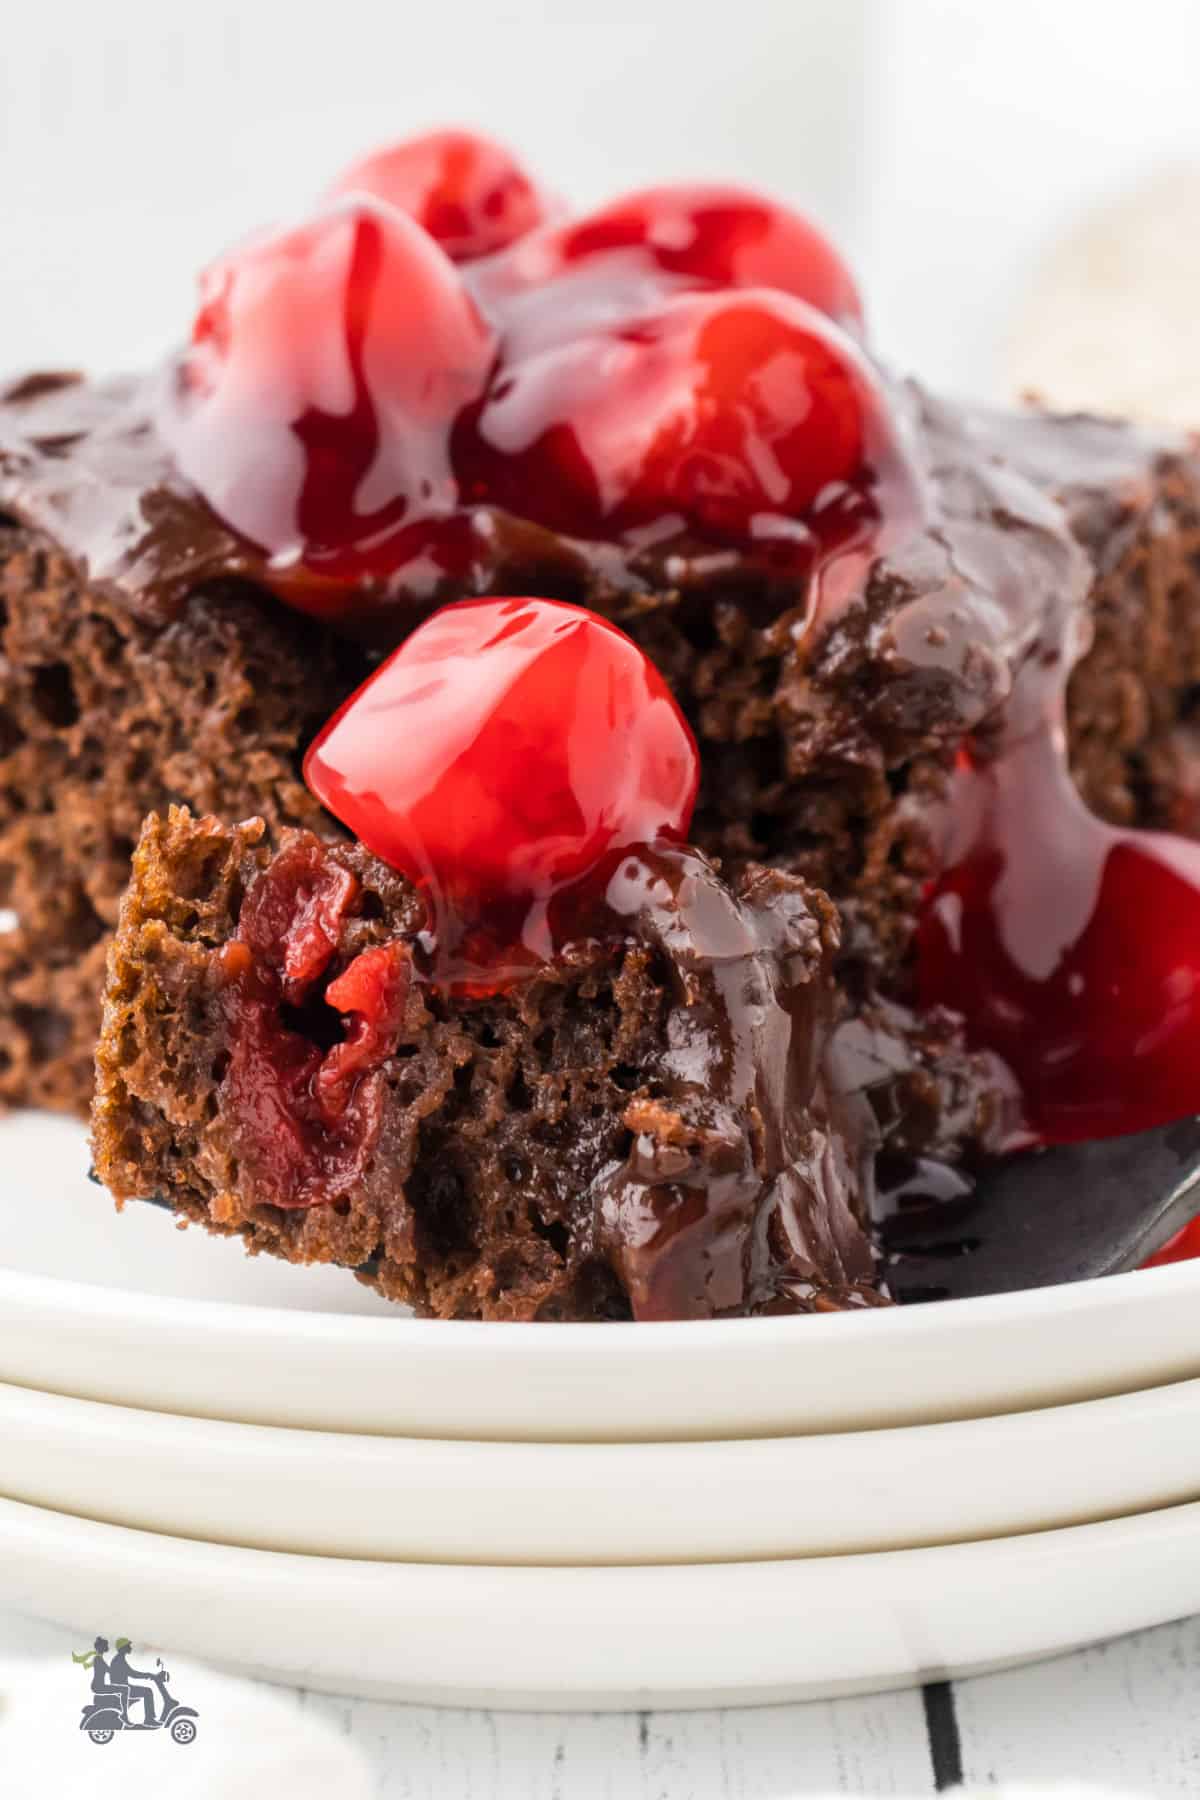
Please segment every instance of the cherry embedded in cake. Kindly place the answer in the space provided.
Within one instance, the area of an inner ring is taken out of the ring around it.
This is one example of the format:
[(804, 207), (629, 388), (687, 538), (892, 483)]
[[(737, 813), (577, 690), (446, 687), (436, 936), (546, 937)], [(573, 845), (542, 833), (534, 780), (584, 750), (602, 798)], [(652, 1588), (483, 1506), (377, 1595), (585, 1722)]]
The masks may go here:
[(1200, 460), (1190, 441), (1085, 418), (949, 406), (889, 374), (868, 337), (859, 290), (833, 245), (795, 210), (742, 189), (685, 184), (645, 189), (571, 218), (503, 147), (461, 130), (408, 139), (343, 171), (310, 215), (211, 264), (188, 345), (145, 380), (33, 376), (0, 395), (0, 882), (19, 923), (0, 945), (4, 1099), (82, 1104), (98, 1029), (95, 1166), (118, 1200), (158, 1196), (193, 1220), (291, 1260), (344, 1262), (391, 1296), (443, 1317), (664, 1319), (866, 1307), (884, 1293), (874, 1222), (890, 1210), (968, 1199), (981, 1168), (1019, 1146), (1122, 1131), (1198, 1109), (1193, 905), (1197, 888)]
[[(370, 946), (343, 963), (332, 980), (328, 972), (342, 942), (344, 922), (356, 909), (362, 889), (353, 871), (323, 854), (314, 840), (294, 839), (250, 890), (231, 934), (211, 967), (223, 1029), (222, 1105), (236, 1122), (243, 1183), (282, 1210), (334, 1204), (354, 1191), (376, 1142), (384, 1103), (383, 1068), (397, 1048), (407, 1015), (412, 982), (412, 952), (400, 943)], [(317, 994), (344, 1022), (344, 1034), (325, 1051), (288, 1019)]]
[(295, 1261), (335, 1261), (359, 1270), (389, 1296), (443, 1317), (681, 1319), (759, 1311), (858, 1308), (879, 1304), (855, 1165), (843, 1159), (841, 1103), (827, 1088), (818, 1048), (829, 1023), (837, 929), (833, 906), (798, 877), (759, 869), (726, 883), (697, 849), (668, 840), (624, 849), (609, 877), (610, 929), (565, 943), (521, 980), (463, 999), (432, 978), (420, 954), (425, 905), (415, 887), (359, 844), (294, 832), (273, 853), (259, 821), (231, 828), (175, 810), (149, 822), (137, 851), (114, 956), (98, 1070), (95, 1140), (105, 1179), (119, 1199), (158, 1192), (181, 1214)]

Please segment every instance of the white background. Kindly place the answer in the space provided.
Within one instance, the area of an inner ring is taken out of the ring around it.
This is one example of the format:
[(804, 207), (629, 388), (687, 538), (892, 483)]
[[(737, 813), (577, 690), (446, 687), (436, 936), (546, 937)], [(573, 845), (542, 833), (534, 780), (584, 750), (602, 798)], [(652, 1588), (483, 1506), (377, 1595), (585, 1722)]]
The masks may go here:
[(1184, 0), (798, 0), (608, 0), (325, 0), (0, 0), (0, 370), (47, 362), (104, 366), (136, 363), (186, 330), (193, 273), (206, 258), (248, 228), (303, 207), (347, 158), (382, 139), (434, 122), (476, 122), (506, 136), (558, 190), (584, 203), (646, 181), (689, 175), (741, 177), (809, 205), (835, 229), (861, 269), (880, 347), (890, 360), (954, 390), (991, 388), (1007, 319), (1042, 249), (1079, 207), (1115, 192), (1162, 159), (1200, 158), (1200, 7)]

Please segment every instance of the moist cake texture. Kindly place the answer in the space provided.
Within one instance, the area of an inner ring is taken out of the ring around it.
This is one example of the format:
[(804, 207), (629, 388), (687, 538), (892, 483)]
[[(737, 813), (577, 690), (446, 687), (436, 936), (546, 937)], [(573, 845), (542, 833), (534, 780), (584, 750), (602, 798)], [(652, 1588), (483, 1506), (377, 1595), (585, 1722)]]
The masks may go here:
[[(202, 582), (176, 616), (155, 622), (88, 578), (78, 555), (46, 531), (19, 523), (11, 512), (0, 523), (0, 900), (14, 915), (13, 927), (0, 938), (0, 1102), (88, 1114), (106, 949), (129, 873), (131, 854), (147, 812), (175, 801), (234, 817), (258, 812), (276, 828), (318, 819), (321, 811), (300, 778), (299, 751), (353, 682), (344, 650), (316, 625), (280, 608), (249, 585), (224, 577)], [(0, 513), (14, 501), (13, 464), (0, 447)]]
[[(138, 848), (112, 961), (95, 1112), (96, 1165), (117, 1197), (160, 1194), (181, 1212), (293, 1260), (332, 1260), (363, 1271), (386, 1294), (443, 1316), (506, 1318), (683, 1317), (771, 1308), (870, 1304), (873, 1257), (860, 1222), (863, 1170), (847, 1161), (840, 1102), (826, 1089), (819, 1054), (833, 1000), (834, 909), (797, 876), (748, 868), (731, 888), (697, 851), (668, 846), (621, 866), (629, 904), (621, 938), (572, 945), (539, 975), (495, 996), (457, 1005), (422, 978), (424, 907), (412, 886), (360, 847), (290, 832), (272, 857), (262, 822), (232, 828), (176, 810), (150, 822)], [(319, 1097), (346, 1045), (375, 1031), (381, 1012), (388, 1021), (356, 1075), (353, 1105), (296, 1107), (293, 1069)], [(296, 957), (315, 894), (322, 895), (322, 947), (298, 975)], [(277, 1138), (281, 1113), (303, 1134), (297, 1155)], [(388, 957), (399, 996), (380, 1000), (378, 968)], [(338, 1035), (338, 1007), (354, 1020), (350, 1038)], [(249, 1032), (253, 1065), (238, 1061)]]
[[(117, 1196), (163, 1195), (181, 1212), (278, 1254), (357, 1266), (386, 1293), (448, 1317), (645, 1317), (864, 1304), (878, 1275), (866, 1246), (873, 1218), (896, 1204), (963, 1195), (981, 1157), (1022, 1141), (1021, 1099), (1002, 1062), (967, 1047), (953, 1013), (913, 1009), (911, 942), (922, 888), (936, 864), (939, 795), (966, 724), (1003, 709), (1016, 667), (1036, 640), (1036, 607), (1074, 606), (1095, 643), (1076, 669), (1071, 695), (1073, 770), (1095, 807), (1117, 821), (1178, 821), (1196, 645), (1182, 659), (1194, 603), (1195, 470), (1180, 449), (1155, 447), (1119, 427), (1086, 420), (964, 418), (921, 400), (930, 448), (975, 511), (946, 530), (973, 549), (976, 582), (991, 560), (1033, 615), (1023, 639), (970, 640), (927, 670), (900, 669), (896, 629), (928, 602), (949, 609), (951, 548), (937, 540), (875, 570), (863, 605), (802, 654), (790, 625), (760, 624), (725, 591), (707, 605), (680, 591), (608, 597), (604, 603), (657, 659), (696, 728), (703, 752), (702, 792), (693, 827), (706, 885), (726, 910), (746, 908), (746, 895), (791, 893), (822, 947), (807, 983), (822, 999), (804, 1040), (820, 1074), (794, 1108), (807, 1223), (790, 1246), (761, 1172), (741, 1188), (724, 1243), (719, 1210), (701, 1208), (702, 1230), (677, 1239), (645, 1197), (629, 1202), (630, 1165), (640, 1157), (679, 1214), (712, 1177), (705, 1153), (747, 1155), (735, 1108), (713, 1138), (700, 1086), (681, 1115), (663, 1100), (661, 1067), (683, 975), (643, 920), (617, 947), (549, 968), (540, 983), (485, 1003), (451, 1005), (417, 985), (403, 1053), (384, 1063), (389, 1141), (346, 1201), (295, 1211), (247, 1178), (219, 1078), (228, 1027), (213, 970), (279, 834), (172, 815), (147, 827), (114, 954), (96, 1114), (96, 1165)], [(411, 889), (357, 846), (321, 850), (355, 867), (373, 918), (344, 920), (334, 968), (369, 942), (413, 941), (421, 926)], [(610, 1198), (614, 1169), (626, 1185), (620, 1203)]]

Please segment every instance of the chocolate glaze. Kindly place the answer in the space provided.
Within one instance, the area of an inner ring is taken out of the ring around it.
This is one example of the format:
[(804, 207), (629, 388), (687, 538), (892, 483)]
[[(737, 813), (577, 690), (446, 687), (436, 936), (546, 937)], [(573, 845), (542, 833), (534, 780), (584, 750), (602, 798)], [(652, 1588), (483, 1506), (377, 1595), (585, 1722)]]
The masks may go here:
[[(389, 1294), (452, 1316), (672, 1318), (874, 1304), (872, 1250), (858, 1221), (863, 1179), (852, 1149), (866, 1138), (826, 1086), (820, 1059), (834, 999), (835, 912), (828, 901), (782, 871), (747, 871), (731, 889), (698, 852), (677, 845), (629, 850), (614, 865), (606, 895), (609, 933), (565, 944), (556, 960), (523, 986), (476, 1001), (452, 1002), (432, 983), (422, 944), (423, 907), (413, 887), (359, 845), (288, 832), (274, 853), (258, 820), (231, 828), (175, 810), (147, 822), (115, 946), (94, 1124), (97, 1169), (118, 1200), (167, 1193), (180, 1211), (294, 1259), (352, 1264)], [(339, 1054), (324, 985), (363, 957), (389, 954), (414, 974), (384, 1060), (370, 1056), (332, 1134), (314, 1120), (311, 1087), (296, 1088), (290, 1073)], [(259, 995), (260, 1110), (230, 1102), (241, 1004)], [(279, 970), (301, 968), (303, 1007), (279, 1010)], [(537, 1278), (522, 1287), (494, 1272), (534, 1258)], [(301, 1164), (277, 1153), (281, 1130), (306, 1137)], [(275, 1151), (264, 1160), (254, 1139), (262, 1124)], [(337, 897), (319, 909), (320, 939), (309, 895)]]
[[(829, 1093), (821, 1062), (834, 1005), (832, 966), (838, 933), (835, 909), (794, 876), (758, 869), (730, 888), (698, 851), (666, 843), (628, 851), (615, 861), (594, 925), (603, 935), (560, 946), (562, 966), (619, 961), (629, 945), (645, 946), (669, 995), (661, 1042), (641, 1073), (641, 1092), (624, 1110), (629, 1152), (598, 1167), (571, 1159), (576, 1189), (571, 1227), (576, 1253), (600, 1254), (615, 1271), (636, 1319), (690, 1318), (812, 1303), (855, 1304), (873, 1273), (873, 1253), (860, 1223), (869, 1164), (847, 1148), (870, 1141), (847, 1101)], [(233, 1058), (221, 1088), (221, 1112), (249, 1200), (278, 1208), (336, 1201), (355, 1186), (378, 1181), (386, 1101), (378, 1057), (335, 1120), (316, 1119), (311, 1082), (290, 1079), (320, 1055), (285, 1025), (279, 1006), (277, 968), (305, 964), (293, 1001), (320, 1001), (313, 983), (361, 946), (364, 926), (356, 917), (364, 879), (378, 893), (382, 867), (356, 846), (323, 846), (312, 834), (298, 833), (249, 882), (234, 940), (219, 951), (216, 966)], [(381, 940), (411, 968), (417, 994), (435, 1014), (442, 1005), (423, 934), (410, 926), (401, 938)], [(392, 879), (400, 902), (381, 927), (393, 931), (422, 910), (408, 884)], [(427, 1017), (417, 1002), (404, 1035), (418, 1040)], [(300, 1162), (288, 1156), (293, 1134), (304, 1143)], [(313, 912), (313, 894), (338, 896)], [(247, 1082), (255, 1082), (259, 1104), (248, 1104)], [(314, 953), (313, 916), (324, 921)], [(230, 987), (230, 958), (237, 953), (237, 978)]]
[(814, 749), (825, 731), (837, 733), (847, 754), (875, 758), (925, 740), (951, 746), (1004, 716), (1007, 730), (1021, 729), (1014, 707), (1039, 704), (1025, 685), (1014, 702), (1018, 674), (1048, 650), (1058, 657), (1066, 644), (1072, 658), (1087, 646), (1088, 626), (1085, 604), (1092, 571), (1060, 505), (1009, 462), (970, 417), (932, 399), (910, 385), (897, 392), (897, 402), (908, 414), (925, 483), (926, 526), (866, 568), (843, 570), (836, 561), (822, 573), (811, 636), (814, 677), (822, 686)]
[(171, 365), (149, 377), (90, 381), (74, 373), (49, 372), (30, 376), (0, 392), (0, 507), (58, 542), (89, 581), (121, 600), (136, 616), (156, 624), (173, 619), (197, 586), (229, 575), (252, 580), (381, 647), (390, 647), (434, 607), (457, 597), (528, 592), (577, 601), (612, 614), (646, 591), (754, 594), (760, 615), (768, 618), (796, 596), (795, 561), (781, 571), (736, 549), (703, 543), (682, 533), (650, 545), (575, 541), (489, 506), (471, 507), (455, 515), (457, 570), (406, 564), (402, 580), (362, 576), (352, 611), (344, 589), (295, 579), (223, 523), (180, 473), (155, 421), (162, 415), (164, 385), (176, 379)]
[(625, 856), (608, 886), (608, 905), (635, 938), (655, 948), (670, 971), (671, 1002), (666, 1045), (656, 1071), (662, 1097), (633, 1103), (624, 1117), (635, 1136), (627, 1158), (600, 1172), (593, 1185), (599, 1235), (640, 1318), (686, 1318), (761, 1310), (774, 1301), (838, 1294), (870, 1279), (874, 1260), (860, 1223), (864, 1168), (848, 1154), (847, 1106), (829, 1093), (821, 1061), (833, 1008), (832, 960), (837, 941), (836, 915), (829, 903), (792, 878), (766, 870), (752, 872), (734, 892), (696, 852), (671, 845)]
[(0, 504), (26, 525), (42, 531), (60, 545), (91, 583), (120, 599), (135, 616), (158, 625), (173, 619), (196, 587), (225, 576), (254, 576), (261, 561), (176, 477), (169, 455), (152, 422), (147, 382), (122, 378), (93, 383), (69, 372), (32, 375), (7, 389), (0, 399)]
[[(437, 576), (390, 595), (373, 628), (392, 644), (433, 605), (468, 594), (531, 591), (583, 599), (601, 612), (634, 605), (639, 592), (701, 593), (710, 600), (728, 586), (760, 619), (799, 612), (789, 629), (804, 636), (812, 666), (833, 689), (813, 723), (820, 727), (855, 736), (864, 755), (873, 735), (961, 737), (1007, 701), (1017, 670), (1045, 644), (1068, 640), (1072, 655), (1085, 645), (1088, 562), (1047, 484), (1085, 508), (1089, 493), (1111, 496), (1113, 475), (1127, 459), (1133, 481), (1146, 459), (1121, 431), (1094, 420), (1043, 422), (1036, 413), (1018, 417), (952, 410), (908, 384), (892, 389), (897, 424), (922, 477), (925, 521), (890, 521), (883, 535), (850, 542), (825, 561), (809, 591), (808, 570), (774, 570), (748, 550), (708, 546), (683, 536), (643, 547), (571, 540), (483, 506), (462, 514), (472, 548), (456, 581)], [(70, 373), (31, 375), (0, 394), (0, 507), (54, 538), (90, 581), (119, 597), (139, 618), (166, 622), (200, 584), (232, 574), (271, 587), (279, 578), (259, 551), (227, 529), (178, 472), (154, 423), (166, 370), (148, 378), (92, 382)], [(830, 714), (841, 676), (853, 684), (853, 705)]]

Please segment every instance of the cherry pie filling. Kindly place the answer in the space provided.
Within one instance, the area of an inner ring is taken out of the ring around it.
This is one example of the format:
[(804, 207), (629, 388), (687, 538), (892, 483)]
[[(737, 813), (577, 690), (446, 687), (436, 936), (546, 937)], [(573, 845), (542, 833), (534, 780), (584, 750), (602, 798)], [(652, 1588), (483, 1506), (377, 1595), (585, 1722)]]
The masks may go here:
[[(191, 342), (165, 399), (163, 425), (183, 471), (225, 521), (268, 556), (268, 578), (284, 601), (357, 629), (402, 593), (435, 594), (443, 579), (465, 583), (496, 514), (513, 514), (564, 539), (625, 552), (686, 539), (777, 563), (808, 584), (850, 547), (868, 558), (914, 530), (921, 492), (863, 339), (862, 303), (839, 256), (799, 214), (736, 188), (647, 189), (581, 219), (566, 219), (504, 150), (464, 133), (437, 133), (381, 153), (348, 170), (312, 219), (236, 250), (206, 272)], [(305, 763), (312, 790), (369, 848), (414, 880), (428, 908), (417, 979), (469, 997), (528, 977), (569, 938), (605, 928), (604, 889), (617, 857), (636, 845), (686, 838), (699, 773), (694, 740), (660, 675), (631, 641), (597, 616), (546, 598), (498, 598), (447, 606), (406, 638), (320, 734)], [(1062, 701), (1072, 653), (1068, 643), (1043, 644), (1018, 675), (1026, 699), (1002, 734), (964, 745), (951, 780), (941, 875), (930, 885), (919, 930), (914, 984), (920, 1003), (960, 1012), (973, 1043), (999, 1052), (1019, 1076), (1031, 1131), (1045, 1144), (1139, 1131), (1200, 1107), (1200, 845), (1167, 834), (1114, 829), (1086, 811), (1066, 770)], [(394, 1050), (415, 965), (410, 955), (366, 953), (323, 988), (325, 1003), (349, 1022), (344, 1039), (327, 1052), (284, 1027), (284, 1008), (321, 990), (353, 891), (345, 872), (300, 857), (276, 862), (253, 890), (226, 971), (237, 1022), (226, 1099), (253, 1118), (287, 1205), (308, 1205), (349, 1191), (378, 1129), (380, 1066)]]

